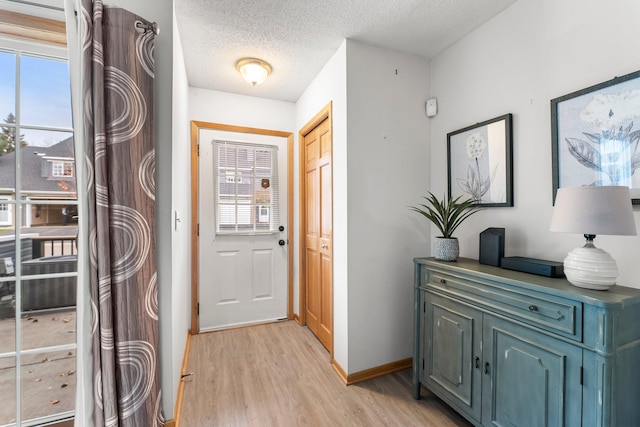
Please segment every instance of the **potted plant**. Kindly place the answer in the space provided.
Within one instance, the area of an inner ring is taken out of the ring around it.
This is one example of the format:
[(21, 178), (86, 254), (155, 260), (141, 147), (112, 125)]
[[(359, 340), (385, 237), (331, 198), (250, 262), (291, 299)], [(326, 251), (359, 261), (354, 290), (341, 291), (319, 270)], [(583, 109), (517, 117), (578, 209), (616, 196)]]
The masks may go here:
[(429, 191), (429, 196), (425, 196), (426, 204), (420, 204), (417, 206), (411, 206), (410, 209), (422, 215), (434, 224), (440, 231), (442, 235), (435, 238), (433, 242), (432, 252), (434, 257), (439, 260), (446, 261), (456, 261), (459, 253), (459, 240), (451, 235), (463, 221), (480, 210), (478, 206), (476, 198), (470, 198), (461, 200), (462, 196), (440, 200)]

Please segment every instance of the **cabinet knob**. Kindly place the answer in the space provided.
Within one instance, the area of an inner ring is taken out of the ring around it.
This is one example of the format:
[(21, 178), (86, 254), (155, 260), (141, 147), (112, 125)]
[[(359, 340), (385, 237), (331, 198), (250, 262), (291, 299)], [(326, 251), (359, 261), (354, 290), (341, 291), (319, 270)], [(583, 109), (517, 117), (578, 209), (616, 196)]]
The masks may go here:
[(475, 368), (478, 369), (479, 367), (479, 363), (480, 359), (477, 355), (475, 358)]
[(448, 282), (444, 279), (440, 279), (440, 283), (442, 284), (446, 284)]
[(531, 305), (528, 307), (531, 312), (536, 312), (538, 311), (538, 307), (535, 305)]
[(489, 362), (486, 362), (485, 365), (484, 372), (485, 374), (489, 374)]

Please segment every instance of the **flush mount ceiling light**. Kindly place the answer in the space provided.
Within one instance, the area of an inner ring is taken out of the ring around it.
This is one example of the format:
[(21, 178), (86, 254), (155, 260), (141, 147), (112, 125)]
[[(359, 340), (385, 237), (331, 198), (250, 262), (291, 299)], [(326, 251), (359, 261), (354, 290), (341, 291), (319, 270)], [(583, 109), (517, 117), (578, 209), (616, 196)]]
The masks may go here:
[(271, 66), (266, 62), (256, 58), (242, 58), (236, 63), (236, 67), (244, 79), (251, 84), (255, 86), (264, 82), (272, 70)]

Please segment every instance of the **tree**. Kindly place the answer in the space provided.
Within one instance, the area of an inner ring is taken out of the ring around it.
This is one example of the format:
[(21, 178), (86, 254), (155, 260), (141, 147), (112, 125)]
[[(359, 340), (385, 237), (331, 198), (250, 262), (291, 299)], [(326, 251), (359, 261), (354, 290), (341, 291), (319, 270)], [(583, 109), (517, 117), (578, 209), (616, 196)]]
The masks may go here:
[[(0, 134), (0, 156), (10, 153), (15, 151), (16, 143), (16, 128), (13, 126), (0, 126), (1, 131)], [(13, 113), (9, 113), (7, 117), (4, 120), (6, 124), (15, 124), (15, 117)], [(24, 136), (22, 133), (19, 138), (20, 143), (20, 147), (24, 147), (29, 144), (24, 140)]]

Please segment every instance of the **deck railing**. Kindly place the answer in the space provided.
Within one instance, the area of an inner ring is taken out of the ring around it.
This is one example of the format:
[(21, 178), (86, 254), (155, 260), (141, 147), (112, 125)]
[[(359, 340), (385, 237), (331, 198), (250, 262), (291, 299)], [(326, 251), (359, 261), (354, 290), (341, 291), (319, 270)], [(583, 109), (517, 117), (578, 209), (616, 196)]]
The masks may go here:
[(76, 240), (76, 236), (36, 236), (31, 237), (32, 243), (32, 258), (35, 259), (43, 257), (53, 256), (72, 255), (77, 254)]

